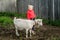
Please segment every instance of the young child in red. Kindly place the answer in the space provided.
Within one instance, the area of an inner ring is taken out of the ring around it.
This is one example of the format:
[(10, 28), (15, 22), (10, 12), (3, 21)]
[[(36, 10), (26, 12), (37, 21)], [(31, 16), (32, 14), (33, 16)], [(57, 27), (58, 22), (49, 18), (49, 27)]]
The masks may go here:
[[(30, 20), (35, 20), (36, 14), (35, 14), (33, 9), (33, 5), (28, 5), (27, 15), (27, 19)], [(34, 26), (33, 24), (32, 32), (34, 33)]]
[(34, 14), (33, 6), (32, 5), (28, 5), (27, 15), (27, 19), (34, 20), (36, 16), (35, 12)]

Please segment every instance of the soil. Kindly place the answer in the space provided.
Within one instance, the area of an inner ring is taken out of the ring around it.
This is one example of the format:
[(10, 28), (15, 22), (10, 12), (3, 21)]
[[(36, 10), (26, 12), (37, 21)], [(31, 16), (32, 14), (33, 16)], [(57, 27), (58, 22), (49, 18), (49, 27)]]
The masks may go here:
[(40, 26), (38, 29), (38, 27), (34, 29), (36, 30), (34, 30), (36, 34), (34, 36), (32, 33), (32, 37), (26, 38), (25, 37), (25, 33), (26, 35), (25, 30), (19, 31), (20, 35), (18, 38), (15, 34), (15, 29), (9, 29), (9, 30), (4, 28), (0, 28), (0, 40), (60, 40), (60, 28), (55, 26), (43, 25), (45, 26)]

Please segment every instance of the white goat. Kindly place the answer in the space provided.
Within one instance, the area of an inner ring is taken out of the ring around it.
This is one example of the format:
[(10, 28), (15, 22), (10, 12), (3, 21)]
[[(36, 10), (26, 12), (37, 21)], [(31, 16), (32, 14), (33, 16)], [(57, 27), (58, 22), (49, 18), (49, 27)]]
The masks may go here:
[(26, 38), (28, 38), (28, 29), (30, 33), (30, 38), (31, 36), (31, 34), (33, 25), (35, 25), (35, 22), (38, 23), (39, 27), (41, 25), (42, 27), (43, 23), (42, 25), (42, 19), (36, 19), (35, 21), (31, 20), (23, 19), (16, 19), (16, 16), (14, 19), (14, 23), (16, 30), (15, 28), (16, 32), (16, 35), (19, 36), (18, 31), (18, 30), (22, 30), (25, 29), (26, 31)]
[(31, 36), (31, 31), (33, 30), (31, 30), (34, 24), (34, 21), (33, 20), (21, 19), (16, 19), (16, 16), (14, 19), (14, 23), (16, 30), (15, 28), (16, 32), (16, 35), (19, 36), (18, 31), (19, 30), (27, 29), (26, 30), (26, 38), (28, 38), (28, 29), (30, 32), (30, 38)]

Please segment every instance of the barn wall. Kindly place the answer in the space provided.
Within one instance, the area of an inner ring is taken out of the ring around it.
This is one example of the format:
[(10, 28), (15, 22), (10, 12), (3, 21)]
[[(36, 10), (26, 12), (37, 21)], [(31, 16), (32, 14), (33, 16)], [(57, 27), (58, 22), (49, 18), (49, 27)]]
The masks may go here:
[(45, 18), (45, 16), (47, 20), (48, 19), (47, 15), (48, 17), (48, 0), (37, 0), (39, 1), (35, 0), (17, 0), (17, 9), (19, 13), (26, 13), (28, 5), (30, 4), (34, 6), (34, 10), (37, 16), (39, 16), (41, 18)]
[(0, 12), (10, 11), (11, 12), (15, 12), (16, 11), (16, 7), (15, 3), (16, 5), (16, 0), (0, 0)]
[[(39, 1), (35, 0), (17, 0), (17, 9), (19, 13), (26, 13), (27, 9), (27, 7), (30, 3), (31, 4), (34, 6), (34, 10), (38, 17), (39, 16), (41, 18), (49, 19), (53, 20), (58, 19), (60, 19), (60, 10), (59, 12), (60, 8), (60, 0), (54, 0), (54, 9), (53, 8), (53, 0), (37, 0)], [(54, 10), (54, 12), (52, 11)]]
[[(16, 11), (20, 13), (26, 13), (27, 9), (27, 7), (30, 3), (31, 4), (34, 6), (34, 10), (37, 16), (41, 17), (40, 18), (50, 19), (54, 20), (52, 19), (56, 20), (54, 19), (60, 19), (60, 0), (54, 0), (54, 14), (53, 11), (53, 0), (0, 0), (0, 12), (10, 11), (11, 12), (16, 12)], [(16, 4), (17, 4), (17, 5), (16, 6)]]

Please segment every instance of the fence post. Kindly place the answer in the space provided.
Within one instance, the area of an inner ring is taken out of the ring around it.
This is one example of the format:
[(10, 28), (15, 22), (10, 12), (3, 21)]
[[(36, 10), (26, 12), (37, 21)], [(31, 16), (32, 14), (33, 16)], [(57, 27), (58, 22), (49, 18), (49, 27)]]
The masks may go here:
[(55, 20), (55, 16), (54, 7), (54, 0), (53, 1), (53, 22)]

